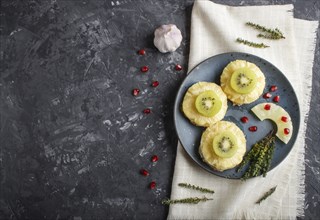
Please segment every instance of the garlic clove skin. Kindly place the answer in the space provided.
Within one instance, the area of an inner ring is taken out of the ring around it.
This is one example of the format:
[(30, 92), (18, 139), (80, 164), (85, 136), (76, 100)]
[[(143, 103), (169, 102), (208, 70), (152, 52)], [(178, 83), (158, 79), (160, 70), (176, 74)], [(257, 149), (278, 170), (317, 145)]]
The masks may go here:
[(160, 52), (165, 53), (174, 51), (180, 46), (182, 39), (181, 31), (178, 29), (176, 25), (172, 24), (167, 24), (169, 25), (162, 25), (154, 31), (154, 44)]

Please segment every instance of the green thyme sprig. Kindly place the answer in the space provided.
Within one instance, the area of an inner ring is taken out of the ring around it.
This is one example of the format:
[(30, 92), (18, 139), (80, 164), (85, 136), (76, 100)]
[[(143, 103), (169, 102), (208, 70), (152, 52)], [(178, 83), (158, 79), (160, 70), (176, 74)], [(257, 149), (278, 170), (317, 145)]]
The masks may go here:
[(258, 48), (265, 48), (269, 47), (269, 46), (263, 43), (257, 43), (242, 39), (243, 38), (238, 38), (237, 37), (236, 42), (241, 43), (248, 46)]
[(264, 178), (267, 174), (268, 169), (269, 170), (273, 156), (274, 151), (275, 147), (274, 140), (275, 142), (275, 138), (273, 136), (273, 143), (270, 144), (272, 145), (269, 145), (266, 156), (264, 166), (262, 168), (261, 172), (263, 175)]
[(186, 183), (179, 183), (178, 186), (185, 188), (196, 190), (204, 193), (209, 193), (213, 194), (214, 192), (213, 190), (206, 188), (201, 187)]
[(162, 204), (165, 205), (175, 204), (179, 203), (184, 204), (198, 204), (200, 202), (205, 202), (209, 200), (213, 200), (214, 199), (203, 197), (202, 198), (196, 197), (188, 197), (190, 198), (178, 199), (170, 200), (172, 199), (166, 199), (162, 200)]
[(264, 27), (264, 26), (250, 22), (246, 22), (246, 26), (247, 25), (256, 29), (262, 32), (266, 33), (267, 34), (263, 34), (261, 33), (256, 36), (262, 38), (277, 40), (278, 39), (285, 39), (285, 38), (282, 32), (277, 28), (273, 29)]
[(276, 186), (272, 188), (263, 195), (256, 203), (256, 204), (260, 204), (261, 202), (267, 198), (272, 194), (273, 194), (276, 189), (277, 186)]
[(261, 34), (261, 33), (257, 35), (257, 37), (262, 38), (274, 40), (280, 39), (281, 38), (277, 35), (271, 34)]
[(273, 131), (271, 131), (268, 135), (261, 140), (254, 144), (250, 151), (248, 153), (244, 158), (237, 169), (237, 172), (241, 171), (246, 164), (249, 163), (249, 166), (245, 172), (241, 179), (245, 180), (249, 178), (258, 176), (262, 174), (265, 177), (270, 167), (273, 156), (275, 145), (275, 139)]

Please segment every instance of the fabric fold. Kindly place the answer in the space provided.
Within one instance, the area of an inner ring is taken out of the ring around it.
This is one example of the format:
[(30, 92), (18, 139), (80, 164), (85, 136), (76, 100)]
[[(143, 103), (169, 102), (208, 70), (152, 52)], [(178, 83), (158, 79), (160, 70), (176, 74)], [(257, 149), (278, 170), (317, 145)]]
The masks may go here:
[[(189, 65), (189, 72), (198, 64), (209, 57), (222, 53), (231, 52), (243, 52), (252, 54), (262, 57), (277, 66), (286, 76), (293, 86), (299, 99), (301, 114), (301, 125), (299, 135), (293, 149), (283, 162), (267, 174), (266, 178), (260, 177), (251, 179), (244, 182), (239, 180), (232, 180), (218, 177), (203, 170), (188, 156), (180, 144), (178, 145), (175, 168), (173, 177), (171, 198), (175, 199), (202, 195), (196, 192), (188, 191), (180, 188), (176, 185), (181, 182), (185, 182), (214, 189), (216, 193), (211, 197), (215, 200), (195, 205), (177, 204), (170, 206), (168, 219), (274, 219), (292, 219), (303, 215), (304, 191), (303, 187), (304, 179), (304, 155), (305, 121), (309, 108), (311, 89), (312, 67), (316, 38), (315, 31), (319, 23), (315, 21), (304, 21), (293, 18), (293, 5), (259, 6), (248, 6), (234, 7), (216, 4), (210, 1), (199, 0), (194, 3), (192, 14)], [(244, 24), (249, 21), (269, 27), (278, 28), (284, 32), (286, 39), (275, 41), (256, 38), (257, 32)], [(253, 48), (234, 42), (239, 37), (256, 42), (262, 41), (270, 46), (270, 48), (262, 49)], [(266, 191), (277, 184), (277, 190), (268, 201), (255, 206), (255, 201)]]

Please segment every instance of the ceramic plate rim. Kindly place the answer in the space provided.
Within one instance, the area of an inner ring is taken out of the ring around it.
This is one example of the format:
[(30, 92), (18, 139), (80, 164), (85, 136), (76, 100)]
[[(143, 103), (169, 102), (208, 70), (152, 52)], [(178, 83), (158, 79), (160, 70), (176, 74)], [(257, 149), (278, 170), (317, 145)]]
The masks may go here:
[[(300, 127), (301, 111), (298, 98), (294, 89), (291, 83), (282, 71), (281, 71), (274, 65), (270, 62), (258, 56), (249, 53), (237, 52), (226, 52), (228, 53), (223, 53), (208, 57), (204, 60), (195, 66), (184, 79), (181, 83), (175, 97), (174, 106), (174, 125), (176, 133), (178, 137), (179, 142), (184, 150), (193, 161), (200, 167), (210, 173), (224, 178), (231, 179), (240, 179), (224, 175), (220, 172), (216, 171), (212, 169), (208, 169), (206, 163), (201, 160), (202, 164), (195, 160), (191, 154), (186, 148), (183, 144), (181, 138), (179, 134), (179, 130), (177, 124), (177, 112), (180, 112), (180, 114), (183, 114), (180, 107), (182, 103), (178, 98), (182, 92), (184, 85), (187, 81), (195, 72), (195, 70), (209, 60), (217, 58), (221, 56), (225, 56), (235, 54), (242, 56), (250, 56), (265, 62), (272, 66), (276, 71), (281, 73), (286, 80), (288, 85), (292, 88), (294, 97), (297, 102), (298, 113), (296, 122), (297, 130), (296, 134), (298, 134)], [(291, 146), (289, 151), (281, 160), (277, 162), (278, 163), (267, 172), (269, 172), (280, 164), (285, 160), (292, 150), (292, 149), (296, 142), (298, 135), (290, 137), (294, 139)], [(199, 157), (201, 155), (196, 155)]]

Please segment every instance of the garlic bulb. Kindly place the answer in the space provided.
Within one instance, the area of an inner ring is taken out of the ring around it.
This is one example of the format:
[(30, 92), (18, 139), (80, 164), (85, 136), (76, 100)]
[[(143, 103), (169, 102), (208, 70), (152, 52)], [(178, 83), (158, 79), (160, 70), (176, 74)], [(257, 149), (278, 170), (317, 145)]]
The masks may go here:
[(158, 49), (159, 51), (163, 53), (172, 52), (174, 51), (180, 46), (182, 39), (181, 31), (178, 29), (176, 25), (172, 24), (167, 24), (169, 25), (163, 25), (156, 29), (154, 33), (155, 37), (154, 38), (154, 44)]

